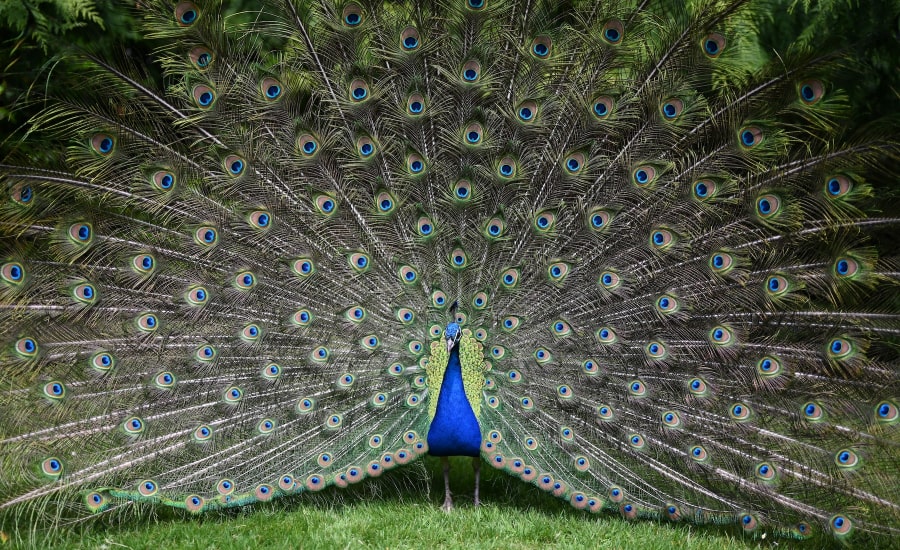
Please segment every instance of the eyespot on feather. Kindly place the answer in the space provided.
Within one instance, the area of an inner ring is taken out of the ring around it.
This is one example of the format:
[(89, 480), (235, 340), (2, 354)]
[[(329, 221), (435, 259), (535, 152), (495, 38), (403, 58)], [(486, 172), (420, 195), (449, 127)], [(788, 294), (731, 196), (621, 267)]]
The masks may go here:
[(351, 82), (348, 92), (348, 95), (351, 102), (356, 103), (360, 103), (366, 101), (370, 96), (369, 86), (363, 79), (356, 79)]
[(827, 352), (829, 358), (836, 360), (843, 360), (848, 358), (854, 351), (852, 342), (845, 338), (837, 337), (839, 338), (834, 338), (829, 342)]
[(647, 386), (640, 380), (633, 380), (628, 383), (628, 393), (635, 397), (645, 397), (648, 392)]
[(657, 311), (664, 314), (671, 314), (677, 312), (679, 309), (679, 302), (675, 296), (668, 294), (663, 294), (656, 299), (654, 303)]
[(551, 55), (552, 47), (552, 39), (548, 36), (538, 36), (532, 41), (530, 49), (531, 55), (539, 59), (546, 59)]
[(610, 222), (613, 220), (612, 214), (608, 211), (599, 207), (595, 207), (588, 212), (586, 218), (586, 224), (588, 228), (595, 232), (599, 232), (604, 230), (609, 227)]
[(513, 158), (509, 156), (505, 156), (498, 162), (497, 169), (498, 175), (503, 179), (511, 179), (517, 176), (517, 164)]
[(703, 446), (699, 445), (694, 445), (689, 450), (689, 455), (691, 459), (697, 462), (703, 463), (708, 461), (710, 457), (708, 452)]
[(860, 267), (858, 262), (849, 256), (843, 256), (845, 257), (840, 257), (833, 263), (833, 271), (835, 276), (840, 279), (850, 279), (857, 275)]
[(694, 182), (692, 189), (693, 195), (698, 201), (705, 202), (715, 197), (717, 190), (717, 185), (713, 179), (701, 179)]
[(432, 306), (437, 308), (442, 309), (447, 306), (447, 297), (445, 293), (440, 290), (433, 290), (431, 297)]
[(426, 168), (426, 164), (424, 158), (420, 155), (416, 153), (413, 153), (407, 156), (407, 168), (412, 175), (420, 175), (424, 173)]
[(272, 215), (267, 210), (257, 210), (252, 212), (251, 212), (247, 219), (248, 223), (254, 228), (260, 230), (266, 230), (270, 228), (273, 221)]
[(141, 315), (136, 319), (136, 323), (139, 329), (144, 332), (152, 332), (156, 331), (159, 325), (159, 322), (155, 314), (151, 313), (146, 313)]
[(764, 136), (763, 130), (756, 126), (747, 126), (738, 131), (738, 136), (740, 145), (743, 149), (748, 150), (752, 149), (762, 143)]
[(661, 418), (663, 423), (666, 428), (679, 428), (681, 425), (681, 419), (680, 414), (676, 411), (670, 410), (661, 413)]
[(622, 22), (614, 18), (606, 23), (601, 30), (601, 36), (604, 41), (612, 45), (617, 45), (621, 43), (624, 36), (624, 26)]
[(712, 328), (709, 332), (709, 339), (711, 343), (717, 346), (727, 346), (732, 344), (734, 339), (733, 331), (730, 328), (723, 325), (719, 325)]
[(380, 339), (375, 335), (371, 334), (363, 337), (360, 341), (361, 345), (366, 349), (371, 351), (377, 349), (380, 345)]
[(90, 146), (94, 152), (103, 157), (108, 156), (115, 150), (116, 143), (115, 138), (108, 134), (104, 133), (97, 133), (92, 136), (90, 140)]
[(457, 247), (450, 253), (449, 258), (449, 263), (452, 268), (457, 270), (466, 268), (468, 265), (468, 256), (462, 248)]
[(427, 216), (423, 215), (418, 218), (416, 225), (416, 230), (420, 237), (426, 238), (430, 238), (436, 234), (434, 221)]
[(354, 3), (350, 3), (344, 7), (342, 13), (342, 24), (345, 26), (350, 28), (359, 26), (364, 20), (364, 13), (358, 4)]
[(615, 273), (611, 271), (606, 271), (602, 273), (598, 279), (598, 283), (604, 288), (608, 290), (614, 290), (620, 286), (621, 280), (619, 276)]
[(661, 341), (651, 341), (645, 346), (644, 350), (647, 357), (652, 360), (661, 360), (667, 358), (668, 352), (666, 345)]
[(376, 213), (382, 215), (388, 215), (393, 213), (397, 205), (397, 200), (390, 192), (383, 190), (377, 193), (374, 198), (374, 204)]
[(473, 197), (473, 188), (471, 182), (466, 179), (461, 179), (454, 184), (451, 190), (451, 194), (453, 198), (457, 203), (464, 204), (470, 202)]
[(64, 383), (57, 381), (46, 382), (42, 387), (42, 389), (44, 396), (53, 401), (59, 401), (65, 398), (67, 392)]
[(189, 2), (180, 2), (174, 9), (175, 20), (178, 25), (182, 27), (191, 27), (200, 18), (201, 13), (193, 3)]
[(608, 119), (612, 113), (615, 105), (615, 102), (613, 98), (609, 96), (598, 96), (593, 101), (591, 108), (591, 112), (596, 119), (602, 121)]
[(197, 85), (192, 90), (192, 97), (196, 105), (201, 109), (206, 110), (210, 108), (214, 105), (216, 98), (216, 92), (212, 87), (205, 85)]
[(240, 338), (244, 341), (249, 343), (256, 342), (262, 336), (262, 331), (258, 325), (253, 323), (247, 325), (241, 330), (240, 334)]
[(192, 513), (200, 513), (203, 509), (205, 502), (203, 498), (198, 495), (191, 495), (186, 497), (184, 501), (186, 510)]
[(732, 255), (726, 252), (717, 252), (710, 256), (709, 265), (713, 272), (719, 274), (725, 274), (732, 270), (734, 266), (734, 259)]
[(426, 104), (424, 97), (418, 93), (413, 93), (407, 98), (406, 109), (407, 113), (411, 116), (420, 116), (425, 112)]
[(777, 376), (781, 374), (782, 366), (781, 360), (772, 356), (765, 356), (757, 362), (757, 373), (764, 378), (769, 378)]
[(477, 82), (481, 76), (481, 64), (476, 60), (470, 60), (463, 64), (460, 73), (463, 83), (470, 84)]
[(371, 265), (370, 257), (365, 252), (355, 252), (348, 255), (347, 259), (348, 263), (352, 270), (358, 273), (364, 273), (370, 269)]
[(684, 110), (684, 103), (681, 99), (675, 98), (671, 98), (664, 101), (660, 106), (660, 111), (664, 120), (669, 121), (677, 120)]
[(853, 528), (851, 520), (845, 516), (840, 514), (832, 517), (829, 523), (832, 533), (839, 538), (844, 538), (850, 535)]
[(875, 417), (878, 422), (892, 424), (897, 422), (898, 418), (900, 418), (900, 413), (898, 413), (898, 406), (894, 403), (886, 400), (879, 403), (875, 406)]
[(209, 299), (209, 294), (205, 287), (201, 286), (194, 286), (184, 293), (184, 297), (187, 303), (192, 306), (201, 306), (207, 303)]
[(264, 379), (269, 380), (277, 380), (281, 376), (282, 372), (281, 366), (276, 363), (269, 363), (261, 369), (261, 374)]
[(789, 291), (789, 281), (784, 276), (777, 274), (767, 277), (765, 284), (765, 290), (768, 295), (774, 297), (782, 296)]
[(159, 191), (166, 192), (171, 191), (174, 187), (176, 183), (176, 178), (173, 172), (165, 170), (160, 170), (153, 173), (151, 177), (151, 182), (154, 188)]
[(313, 135), (308, 133), (304, 133), (297, 138), (297, 148), (303, 158), (312, 158), (319, 152), (319, 143)]
[(284, 89), (282, 84), (276, 79), (272, 77), (265, 77), (260, 82), (259, 86), (261, 94), (264, 100), (271, 103), (279, 100), (283, 95)]
[(80, 246), (86, 246), (92, 243), (94, 236), (92, 224), (85, 222), (77, 222), (69, 226), (67, 233), (72, 242)]
[(824, 86), (821, 81), (814, 79), (810, 79), (801, 82), (798, 86), (797, 89), (798, 96), (803, 104), (808, 105), (813, 105), (819, 102), (824, 96)]
[(483, 233), (489, 240), (498, 239), (504, 236), (506, 229), (506, 223), (500, 216), (494, 216), (485, 223)]
[(318, 194), (313, 197), (313, 201), (316, 209), (319, 213), (329, 218), (335, 215), (338, 210), (338, 204), (335, 198), (330, 195), (324, 194)]
[(244, 171), (246, 167), (246, 163), (240, 156), (231, 154), (225, 157), (223, 164), (227, 173), (234, 177), (240, 176)]
[(526, 124), (534, 123), (537, 119), (538, 111), (538, 106), (536, 102), (531, 100), (528, 100), (521, 103), (516, 110), (516, 114), (519, 121)]
[(688, 380), (688, 391), (693, 395), (697, 397), (705, 397), (710, 394), (709, 387), (703, 378), (696, 377)]
[(375, 143), (370, 137), (366, 136), (361, 136), (356, 140), (357, 150), (362, 158), (369, 158), (376, 152), (376, 148)]
[(510, 268), (501, 273), (500, 280), (502, 286), (506, 289), (511, 290), (517, 287), (519, 279), (519, 270), (514, 268)]
[(223, 399), (226, 404), (234, 405), (240, 402), (243, 397), (243, 391), (239, 388), (235, 386), (231, 386), (223, 392)]
[(194, 231), (194, 241), (204, 247), (213, 247), (218, 241), (218, 234), (215, 228), (211, 226), (201, 226)]
[(50, 478), (58, 478), (64, 473), (64, 466), (61, 460), (55, 457), (51, 457), (41, 461), (41, 470), (44, 475)]
[(741, 515), (739, 519), (742, 529), (747, 532), (751, 532), (756, 530), (758, 526), (758, 521), (755, 515), (747, 513)]
[(202, 46), (198, 46), (190, 49), (188, 56), (190, 61), (194, 67), (201, 71), (210, 67), (215, 59), (214, 54), (208, 49)]
[(106, 372), (115, 368), (116, 361), (113, 355), (106, 352), (97, 352), (91, 357), (90, 366), (96, 370), (102, 372)]
[(21, 206), (28, 206), (34, 202), (35, 192), (32, 186), (21, 183), (13, 185), (10, 191), (10, 198), (16, 203)]
[(824, 190), (825, 196), (833, 200), (845, 197), (853, 188), (853, 181), (842, 175), (835, 175), (826, 179)]
[(400, 41), (401, 49), (405, 51), (412, 51), (417, 49), (420, 44), (420, 38), (418, 30), (413, 27), (407, 27), (400, 33)]
[(297, 311), (293, 314), (291, 318), (294, 325), (302, 327), (308, 326), (313, 320), (313, 316), (312, 312), (308, 309), (304, 308)]
[(217, 356), (217, 347), (207, 344), (201, 344), (195, 351), (194, 356), (196, 360), (206, 363), (209, 363), (215, 360)]
[(556, 213), (551, 210), (544, 210), (536, 214), (533, 221), (533, 228), (540, 233), (545, 233), (554, 230), (557, 219)]
[(632, 170), (632, 181), (638, 188), (649, 188), (656, 181), (657, 175), (656, 169), (650, 165), (641, 165)]
[(579, 152), (570, 154), (566, 157), (563, 164), (567, 172), (571, 174), (576, 174), (582, 171), (585, 165), (585, 155)]
[(766, 482), (770, 482), (776, 479), (777, 475), (777, 470), (775, 466), (768, 462), (763, 462), (755, 466), (754, 470), (755, 476), (761, 481)]
[(675, 240), (672, 232), (664, 228), (658, 228), (651, 233), (650, 238), (650, 244), (653, 249), (664, 251), (671, 247)]
[(702, 41), (701, 46), (703, 51), (706, 56), (712, 59), (718, 58), (724, 50), (726, 45), (726, 39), (721, 33), (710, 33)]
[(471, 146), (478, 145), (482, 142), (483, 132), (483, 126), (479, 123), (471, 123), (463, 130), (464, 138), (464, 145)]

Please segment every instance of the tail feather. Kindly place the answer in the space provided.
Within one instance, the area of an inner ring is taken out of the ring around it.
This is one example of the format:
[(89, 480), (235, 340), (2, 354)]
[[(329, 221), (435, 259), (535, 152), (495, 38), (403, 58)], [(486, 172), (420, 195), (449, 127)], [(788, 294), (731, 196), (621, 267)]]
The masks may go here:
[(897, 462), (896, 254), (870, 237), (899, 223), (882, 199), (899, 151), (890, 120), (853, 131), (844, 129), (854, 105), (828, 83), (841, 55), (797, 45), (773, 63), (759, 46), (753, 22), (759, 6), (746, 0), (681, 3), (435, 2), (274, 3), (251, 15), (221, 16), (214, 5), (150, 3), (141, 10), (147, 36), (164, 43), (155, 54), (167, 77), (165, 91), (148, 84), (142, 68), (83, 53), (84, 87), (52, 100), (34, 120), (32, 132), (67, 147), (54, 152), (34, 141), (0, 168), (9, 199), (0, 204), (0, 305), (3, 379), (0, 404), (0, 513), (60, 525), (142, 501), (201, 512), (357, 482), (424, 455), (438, 397), (430, 342), (441, 348), (447, 322), (457, 322), (484, 346), (484, 391), (465, 390), (482, 427), (482, 459), (581, 508), (643, 518), (739, 525), (744, 531), (804, 538), (821, 529), (840, 538), (898, 535)]

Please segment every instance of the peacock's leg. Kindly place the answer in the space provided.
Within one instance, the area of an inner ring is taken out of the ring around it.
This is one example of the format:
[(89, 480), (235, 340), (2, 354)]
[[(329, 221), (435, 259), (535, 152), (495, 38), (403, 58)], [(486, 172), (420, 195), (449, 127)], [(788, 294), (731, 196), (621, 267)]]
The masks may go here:
[(443, 473), (445, 485), (445, 499), (442, 508), (444, 511), (449, 512), (453, 507), (450, 489), (449, 472), (450, 470), (449, 457), (442, 457), (441, 462), (442, 460)]
[(474, 500), (474, 506), (480, 506), (479, 491), (480, 470), (481, 464), (481, 457), (473, 457), (472, 461), (475, 477)]

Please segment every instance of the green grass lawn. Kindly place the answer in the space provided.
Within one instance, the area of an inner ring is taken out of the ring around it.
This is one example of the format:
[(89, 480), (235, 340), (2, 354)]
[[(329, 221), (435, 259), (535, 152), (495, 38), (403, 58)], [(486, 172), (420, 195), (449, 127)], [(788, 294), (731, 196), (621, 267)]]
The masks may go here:
[[(791, 540), (743, 536), (739, 529), (648, 521), (626, 521), (611, 513), (595, 515), (580, 511), (532, 486), (485, 466), (482, 470), (482, 507), (472, 506), (473, 476), (469, 459), (454, 460), (452, 479), (456, 508), (448, 514), (441, 510), (443, 484), (438, 459), (429, 458), (344, 491), (335, 490), (280, 499), (273, 502), (196, 517), (158, 507), (136, 513), (127, 512), (110, 515), (69, 530), (35, 533), (31, 546), (114, 550), (118, 549), (337, 548), (574, 548), (635, 549), (821, 548), (832, 541), (820, 539), (799, 543)], [(3, 526), (11, 534), (12, 525)]]

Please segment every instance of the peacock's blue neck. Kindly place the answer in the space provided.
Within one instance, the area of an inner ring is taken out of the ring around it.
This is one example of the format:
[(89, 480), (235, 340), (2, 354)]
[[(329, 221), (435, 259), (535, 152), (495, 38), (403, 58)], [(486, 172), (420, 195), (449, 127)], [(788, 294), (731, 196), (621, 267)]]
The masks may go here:
[(480, 427), (464, 390), (458, 346), (452, 349), (441, 386), (435, 416), (428, 431), (427, 440), (429, 448), (429, 454), (437, 456), (479, 456), (481, 441)]

